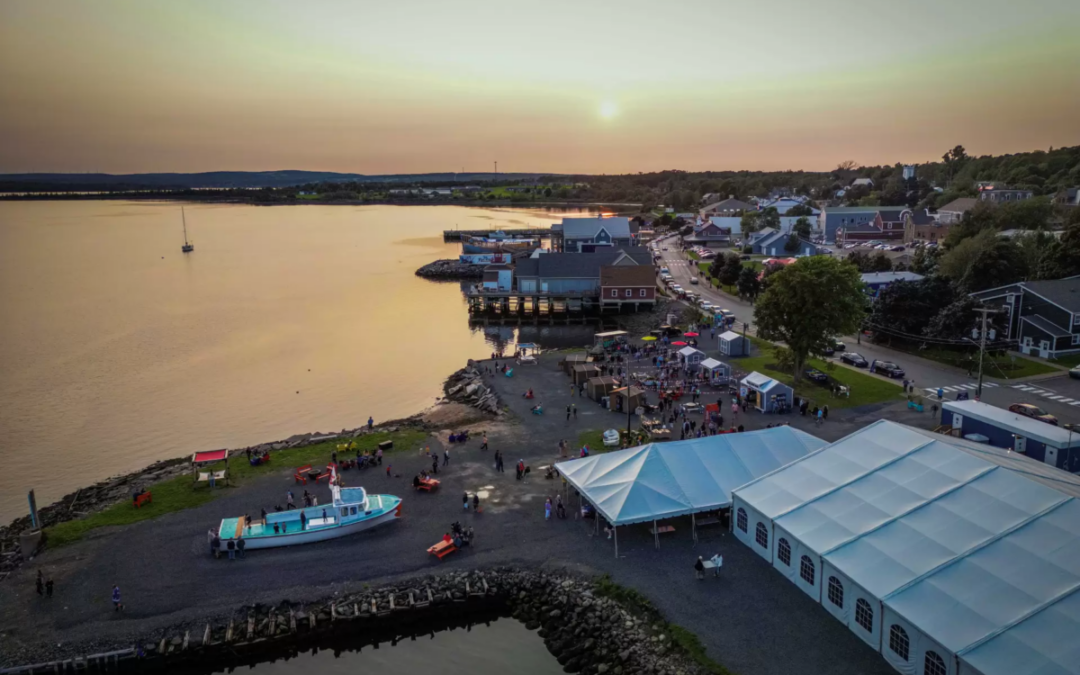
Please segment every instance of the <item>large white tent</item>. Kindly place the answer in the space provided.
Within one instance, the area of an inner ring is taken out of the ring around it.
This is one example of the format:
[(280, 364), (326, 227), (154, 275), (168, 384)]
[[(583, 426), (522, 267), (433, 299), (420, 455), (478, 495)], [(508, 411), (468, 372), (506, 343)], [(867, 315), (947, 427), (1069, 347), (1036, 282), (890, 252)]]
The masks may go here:
[(787, 426), (757, 431), (718, 435), (676, 442), (656, 443), (560, 463), (557, 469), (608, 521), (616, 526), (658, 520), (730, 506), (732, 490), (824, 446), (825, 441)]
[(878, 651), (901, 673), (916, 675), (1080, 675), (1077, 640), (1063, 644), (1049, 638), (1080, 633), (1080, 477), (1002, 450), (881, 420), (733, 492), (735, 535)]

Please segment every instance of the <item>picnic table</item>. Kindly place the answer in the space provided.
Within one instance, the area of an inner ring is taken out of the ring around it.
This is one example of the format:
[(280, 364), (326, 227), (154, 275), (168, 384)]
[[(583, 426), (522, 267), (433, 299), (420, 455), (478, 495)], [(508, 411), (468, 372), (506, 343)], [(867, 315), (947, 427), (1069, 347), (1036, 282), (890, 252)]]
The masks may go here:
[(675, 532), (675, 527), (668, 525), (660, 525), (654, 529), (650, 528), (650, 533), (655, 535), (660, 534), (672, 533)]
[(441, 540), (436, 544), (428, 548), (427, 552), (435, 556), (440, 560), (441, 560), (447, 555), (457, 550), (452, 541)]
[(425, 491), (429, 492), (439, 487), (440, 481), (436, 479), (429, 478), (425, 479), (420, 479), (419, 484), (415, 486), (418, 491)]
[(687, 413), (699, 413), (703, 411), (703, 407), (700, 403), (692, 402), (688, 402), (690, 403), (682, 404)]
[(294, 479), (297, 484), (307, 484), (308, 474), (312, 471), (312, 467), (310, 464), (297, 468), (294, 472)]
[(714, 573), (714, 576), (719, 577), (719, 572), (723, 564), (723, 558), (719, 555), (715, 555), (708, 560), (703, 561), (703, 565), (706, 570), (712, 569)]

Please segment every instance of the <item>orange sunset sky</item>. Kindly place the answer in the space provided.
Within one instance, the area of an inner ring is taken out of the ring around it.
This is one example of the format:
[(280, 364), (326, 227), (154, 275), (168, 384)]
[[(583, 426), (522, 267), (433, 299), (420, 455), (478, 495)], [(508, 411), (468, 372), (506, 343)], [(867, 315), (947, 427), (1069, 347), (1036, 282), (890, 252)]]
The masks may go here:
[(1080, 144), (1080, 6), (1078, 0), (869, 0), (647, 1), (549, 0), (543, 3), (500, 0), (290, 1), (6, 0), (0, 11), (0, 172), (114, 172), (305, 169), (368, 173), (488, 171), (497, 159), (500, 171), (619, 173), (666, 169), (830, 169), (846, 158), (865, 164), (928, 161), (959, 142), (972, 154), (997, 154)]

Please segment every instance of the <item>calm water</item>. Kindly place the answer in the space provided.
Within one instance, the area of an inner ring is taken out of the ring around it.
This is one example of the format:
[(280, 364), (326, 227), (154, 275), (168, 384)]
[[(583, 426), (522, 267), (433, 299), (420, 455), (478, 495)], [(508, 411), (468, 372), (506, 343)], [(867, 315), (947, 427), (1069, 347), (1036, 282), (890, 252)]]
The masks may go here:
[(400, 641), (394, 647), (385, 642), (379, 649), (364, 647), (358, 652), (342, 651), (338, 657), (331, 650), (320, 650), (317, 654), (305, 653), (286, 661), (282, 660), (258, 664), (253, 668), (263, 675), (306, 675), (313, 672), (322, 675), (351, 675), (361, 672), (383, 675), (414, 675), (431, 672), (441, 675), (494, 675), (508, 673), (519, 675), (559, 675), (563, 670), (536, 633), (525, 629), (520, 622), (510, 619), (500, 619), (487, 626), (477, 625), (468, 630), (462, 628)]
[[(25, 513), (25, 490), (34, 487), (42, 505), (93, 481), (200, 449), (242, 446), (310, 431), (332, 431), (419, 412), (441, 395), (441, 381), (469, 358), (490, 354), (494, 340), (515, 338), (512, 328), (470, 330), (460, 284), (428, 282), (413, 275), (416, 268), (434, 259), (456, 257), (460, 246), (442, 243), (442, 229), (545, 226), (573, 213), (441, 207), (402, 207), (186, 205), (194, 253), (183, 256), (179, 205), (131, 202), (0, 203), (0, 522)], [(587, 340), (592, 331), (585, 329), (569, 340)], [(530, 331), (522, 342), (546, 337)]]

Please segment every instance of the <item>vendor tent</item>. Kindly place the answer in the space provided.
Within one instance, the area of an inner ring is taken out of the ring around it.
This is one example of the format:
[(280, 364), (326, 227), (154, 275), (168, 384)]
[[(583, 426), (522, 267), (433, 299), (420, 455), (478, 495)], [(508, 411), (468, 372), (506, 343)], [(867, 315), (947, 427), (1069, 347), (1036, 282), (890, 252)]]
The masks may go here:
[(752, 405), (756, 409), (763, 412), (773, 412), (778, 403), (782, 402), (789, 406), (793, 404), (793, 389), (779, 381), (755, 371), (740, 381), (740, 392)]
[(591, 399), (597, 401), (610, 394), (610, 392), (619, 386), (619, 382), (616, 378), (608, 376), (592, 377), (586, 382), (586, 394)]
[[(614, 411), (626, 412), (627, 400), (627, 387), (611, 390), (612, 400), (610, 409)], [(629, 386), (630, 410), (635, 410), (639, 407), (643, 407), (646, 403), (646, 393), (644, 389), (637, 387)]]
[(709, 381), (714, 383), (727, 380), (731, 375), (731, 367), (727, 364), (712, 358), (707, 358), (700, 363), (700, 367), (709, 379)]
[(1080, 675), (1080, 546), (1080, 478), (1015, 453), (882, 420), (734, 491), (735, 536), (876, 650), (898, 671), (915, 675), (1000, 675), (1029, 674)]
[(718, 344), (720, 354), (727, 356), (745, 356), (750, 354), (749, 339), (732, 331), (726, 331), (719, 336)]
[(559, 472), (613, 525), (622, 525), (657, 520), (722, 508), (730, 505), (732, 490), (823, 447), (826, 442), (787, 425), (758, 431), (711, 436), (690, 440), (648, 444), (634, 448), (558, 463)]
[(572, 380), (575, 385), (579, 385), (583, 384), (589, 379), (600, 375), (600, 371), (599, 367), (591, 363), (586, 364), (580, 364), (573, 366), (572, 373)]

